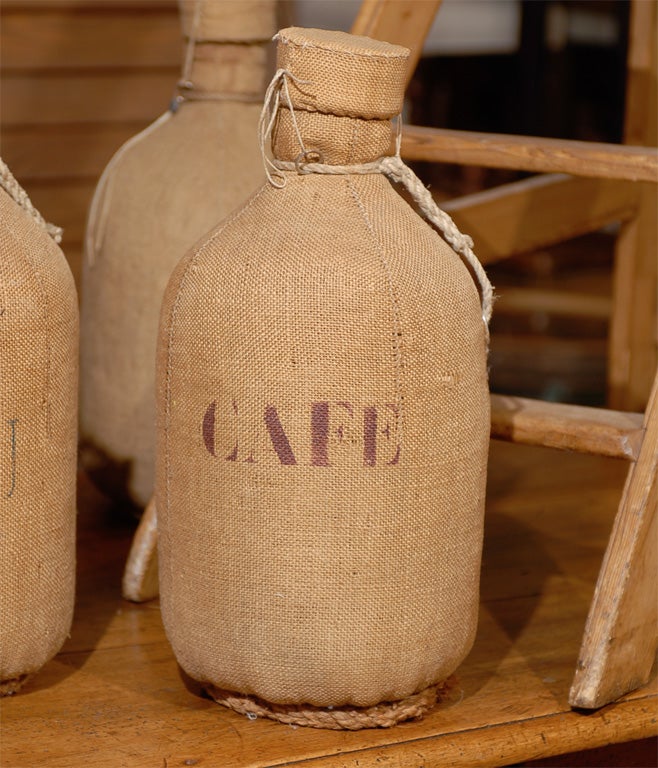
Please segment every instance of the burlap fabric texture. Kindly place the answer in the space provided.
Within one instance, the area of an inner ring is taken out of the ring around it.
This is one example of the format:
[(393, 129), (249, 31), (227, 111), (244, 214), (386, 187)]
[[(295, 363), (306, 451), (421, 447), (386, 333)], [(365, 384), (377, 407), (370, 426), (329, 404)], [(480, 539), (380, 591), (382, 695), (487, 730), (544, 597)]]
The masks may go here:
[(64, 256), (51, 234), (57, 234), (35, 211), (4, 163), (0, 162), (0, 445), (0, 695), (13, 693), (60, 649), (69, 631), (73, 612), (75, 565), (75, 505), (77, 438), (78, 331), (77, 302), (73, 280)]
[[(384, 726), (423, 712), (471, 647), (476, 627), (488, 441), (487, 334), (478, 288), (460, 257), (410, 207), (381, 172), (363, 172), (363, 165), (390, 153), (392, 120), (402, 106), (407, 49), (328, 31), (288, 29), (278, 34), (278, 71), (269, 92), (262, 126), (272, 129), (274, 162), (268, 182), (236, 213), (222, 223), (178, 264), (165, 293), (158, 350), (158, 448), (156, 494), (159, 523), (160, 589), (164, 624), (180, 665), (223, 703), (240, 711), (300, 724), (347, 728)], [(334, 176), (309, 160), (353, 165)]]
[(82, 283), (81, 428), (83, 465), (107, 494), (126, 497), (142, 508), (152, 495), (154, 468), (154, 369), (158, 316), (164, 288), (175, 264), (197, 240), (262, 184), (263, 170), (255, 139), (266, 76), (267, 54), (275, 27), (275, 0), (188, 0), (180, 5), (185, 39), (182, 77), (171, 110), (116, 152), (100, 180), (89, 215)]

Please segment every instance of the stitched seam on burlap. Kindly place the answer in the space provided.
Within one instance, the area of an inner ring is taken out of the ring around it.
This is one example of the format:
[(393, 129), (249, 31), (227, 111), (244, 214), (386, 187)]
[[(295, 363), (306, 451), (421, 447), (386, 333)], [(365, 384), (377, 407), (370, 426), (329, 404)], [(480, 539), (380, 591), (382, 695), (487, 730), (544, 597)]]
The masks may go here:
[(351, 164), (353, 160), (356, 145), (358, 129), (358, 123), (355, 122), (353, 125), (352, 132), (351, 143), (349, 149), (347, 160), (347, 164)]
[(394, 353), (395, 353), (397, 410), (398, 430), (400, 447), (404, 448), (404, 389), (403, 385), (404, 361), (402, 346), (402, 336), (400, 304), (394, 288), (391, 270), (382, 246), (376, 234), (361, 200), (349, 176), (346, 176), (346, 182), (350, 193), (360, 211), (363, 220), (372, 238), (385, 274), (393, 315)]
[(333, 55), (361, 59), (371, 59), (375, 58), (384, 60), (407, 59), (409, 54), (403, 53), (394, 53), (388, 54), (381, 52), (356, 52), (337, 48), (316, 43), (300, 43), (294, 42), (291, 38), (285, 37), (280, 32), (278, 38), (284, 45), (289, 45), (298, 50), (313, 49), (327, 51)]
[[(169, 515), (170, 483), (170, 466), (169, 429), (171, 413), (170, 409), (171, 393), (171, 364), (172, 350), (176, 320), (181, 300), (189, 277), (202, 250), (213, 242), (231, 224), (242, 216), (260, 197), (269, 185), (264, 184), (242, 208), (236, 211), (225, 220), (223, 225), (195, 249), (182, 277), (171, 311), (167, 347), (166, 382), (165, 394), (166, 402), (164, 431), (165, 437), (165, 491), (166, 495), (165, 506)], [(171, 531), (171, 526), (168, 521), (167, 530), (167, 535), (169, 551), (172, 552)], [(173, 584), (173, 569), (171, 555), (169, 561), (169, 573), (170, 579)]]
[[(27, 257), (31, 265), (31, 270), (35, 278), (42, 300), (39, 305), (41, 306), (46, 335), (46, 369), (44, 402), (46, 422), (46, 433), (49, 440), (51, 436), (50, 401), (51, 370), (52, 362), (51, 335), (51, 328), (49, 320), (50, 315), (49, 308), (49, 298), (46, 291), (41, 270), (39, 269), (30, 249), (29, 250)], [(14, 241), (20, 250), (25, 250), (22, 244), (11, 229), (5, 228), (9, 235)]]
[[(168, 110), (140, 132), (122, 144), (112, 157), (102, 173), (91, 201), (86, 228), (87, 232), (83, 245), (85, 250), (84, 255), (84, 265), (90, 269), (94, 266), (96, 255), (96, 243), (99, 251), (104, 241), (107, 224), (107, 213), (113, 188), (113, 183), (116, 176), (113, 172), (126, 153), (172, 117), (172, 113)], [(101, 241), (97, 239), (99, 225), (101, 229)]]

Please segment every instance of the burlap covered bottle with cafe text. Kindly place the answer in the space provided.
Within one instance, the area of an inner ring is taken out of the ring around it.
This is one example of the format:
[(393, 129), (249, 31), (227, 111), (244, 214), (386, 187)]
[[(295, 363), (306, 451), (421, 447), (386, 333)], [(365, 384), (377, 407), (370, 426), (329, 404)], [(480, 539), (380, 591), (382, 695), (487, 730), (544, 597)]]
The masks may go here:
[(68, 634), (73, 613), (75, 566), (78, 352), (78, 315), (74, 282), (63, 253), (56, 243), (59, 231), (44, 222), (4, 163), (0, 163), (0, 696), (15, 692), (60, 649)]
[(153, 490), (155, 427), (154, 366), (159, 308), (166, 283), (175, 264), (197, 240), (262, 184), (263, 172), (255, 136), (266, 78), (267, 57), (275, 27), (276, 2), (268, 0), (180, 0), (184, 42), (183, 74), (171, 109), (148, 128), (121, 147), (101, 177), (89, 215), (82, 285), (81, 428), (83, 464), (97, 483), (108, 495), (126, 497), (140, 508), (146, 504)]
[[(278, 33), (278, 71), (268, 91), (262, 123), (264, 137), (273, 132), (269, 181), (237, 212), (222, 223), (180, 262), (165, 292), (158, 349), (158, 449), (156, 493), (159, 522), (160, 586), (164, 625), (179, 662), (189, 675), (204, 683), (216, 700), (237, 710), (293, 723), (340, 728), (385, 726), (423, 713), (471, 647), (476, 627), (489, 425), (486, 324), (492, 292), (467, 240), (436, 208), (416, 178), (392, 152), (392, 122), (402, 105), (408, 49), (342, 33), (291, 28)], [(461, 257), (404, 201), (387, 177), (402, 181), (418, 199), (418, 205), (464, 253)]]

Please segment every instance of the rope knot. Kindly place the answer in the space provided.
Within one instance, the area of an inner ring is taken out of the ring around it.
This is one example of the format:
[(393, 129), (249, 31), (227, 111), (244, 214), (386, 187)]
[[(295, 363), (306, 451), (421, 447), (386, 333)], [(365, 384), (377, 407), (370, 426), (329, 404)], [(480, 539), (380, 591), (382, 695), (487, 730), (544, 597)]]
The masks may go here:
[[(473, 241), (471, 237), (460, 232), (450, 216), (439, 208), (430, 193), (421, 181), (400, 157), (401, 135), (401, 122), (398, 115), (395, 155), (382, 157), (373, 162), (353, 165), (326, 165), (321, 151), (305, 147), (295, 116), (295, 112), (287, 81), (291, 80), (297, 84), (310, 84), (294, 75), (287, 69), (278, 69), (267, 90), (259, 124), (260, 146), (266, 175), (270, 184), (279, 189), (286, 187), (286, 178), (283, 171), (295, 171), (299, 174), (356, 175), (381, 173), (391, 180), (406, 187), (417, 205), (422, 216), (442, 233), (445, 239), (470, 267), (480, 287), (483, 320), (487, 328), (492, 313), (493, 289), (482, 266), (473, 251)], [(292, 123), (301, 150), (294, 162), (274, 161), (266, 155), (266, 143), (271, 134), (282, 98), (290, 111)]]
[(300, 153), (295, 161), (299, 173), (306, 172), (300, 169), (310, 163), (322, 162), (316, 158), (323, 156), (318, 151), (306, 148), (295, 117), (295, 112), (288, 84), (289, 80), (301, 85), (310, 84), (310, 81), (300, 79), (287, 69), (278, 69), (271, 81), (266, 92), (259, 122), (260, 147), (266, 176), (270, 184), (279, 189), (285, 187), (286, 183), (285, 176), (267, 154), (267, 142), (271, 135), (283, 94), (283, 98), (290, 111), (293, 125), (300, 149)]

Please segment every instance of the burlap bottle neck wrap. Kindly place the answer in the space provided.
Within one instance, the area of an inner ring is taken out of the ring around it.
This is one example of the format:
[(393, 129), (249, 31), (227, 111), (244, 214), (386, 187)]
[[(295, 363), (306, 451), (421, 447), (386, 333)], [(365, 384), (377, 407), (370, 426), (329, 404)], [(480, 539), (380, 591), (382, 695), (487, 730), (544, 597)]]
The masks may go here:
[[(449, 216), (438, 208), (428, 190), (400, 158), (400, 114), (403, 100), (409, 51), (403, 47), (339, 32), (288, 27), (277, 34), (277, 71), (267, 90), (261, 118), (261, 148), (268, 180), (275, 187), (285, 187), (287, 173), (341, 175), (385, 174), (391, 181), (403, 184), (414, 199), (422, 216), (438, 229), (446, 240), (465, 261), (480, 286), (483, 320), (487, 326), (492, 313), (493, 289), (473, 250), (472, 239), (461, 233)], [(395, 154), (391, 155), (392, 137), (392, 118), (398, 118)], [(273, 160), (266, 157), (266, 145), (271, 135)]]
[(221, 0), (180, 0), (181, 20), (184, 38), (183, 68), (174, 105), (186, 100), (193, 101), (232, 100), (260, 104), (265, 86), (264, 74), (266, 70), (268, 49), (275, 26), (276, 3), (272, 0)]
[(321, 30), (305, 30), (290, 28), (278, 33), (277, 63), (278, 71), (287, 73), (276, 119), (272, 129), (272, 153), (279, 161), (294, 161), (300, 154), (301, 144), (312, 153), (313, 158), (329, 164), (352, 164), (370, 162), (390, 153), (392, 145), (391, 119), (401, 112), (403, 100), (409, 51), (405, 48), (364, 38)]

